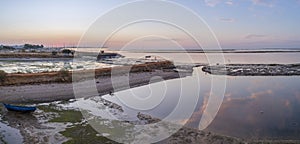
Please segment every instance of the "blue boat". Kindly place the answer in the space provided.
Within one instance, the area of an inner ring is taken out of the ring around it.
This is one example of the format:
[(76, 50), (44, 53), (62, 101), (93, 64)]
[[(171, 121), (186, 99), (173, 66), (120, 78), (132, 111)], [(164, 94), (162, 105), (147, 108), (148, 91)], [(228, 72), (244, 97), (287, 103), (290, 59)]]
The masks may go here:
[(7, 104), (3, 103), (7, 110), (11, 111), (24, 112), (32, 112), (36, 110), (36, 107), (26, 106), (19, 106)]

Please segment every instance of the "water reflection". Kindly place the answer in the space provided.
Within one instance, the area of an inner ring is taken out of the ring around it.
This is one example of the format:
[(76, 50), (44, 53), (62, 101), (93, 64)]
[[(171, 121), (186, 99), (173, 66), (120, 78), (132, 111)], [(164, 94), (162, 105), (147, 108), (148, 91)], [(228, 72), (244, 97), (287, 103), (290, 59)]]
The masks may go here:
[(31, 113), (23, 113), (19, 112), (7, 111), (6, 109), (2, 109), (1, 113), (0, 130), (0, 144), (1, 142), (8, 143), (16, 144), (23, 143), (60, 143), (66, 141), (66, 138), (61, 136), (58, 132), (64, 130), (66, 125), (66, 124), (53, 123), (48, 123), (49, 118), (53, 117), (53, 113), (44, 113), (43, 111), (37, 110), (35, 112)]
[(229, 81), (227, 89), (227, 96), (223, 103), (218, 115), (211, 125), (206, 129), (212, 131), (216, 131), (223, 134), (229, 134), (238, 137), (260, 139), (300, 139), (300, 128), (298, 124), (300, 121), (300, 112), (299, 105), (300, 107), (299, 91), (298, 87), (300, 83), (300, 77), (246, 77), (242, 78), (239, 78)]
[[(206, 130), (226, 135), (250, 139), (300, 139), (300, 92), (299, 88), (300, 82), (300, 77), (282, 76), (271, 77), (227, 77), (227, 86), (224, 100), (216, 117)], [(189, 99), (189, 91), (180, 91), (181, 81), (177, 80), (171, 80), (166, 82), (168, 86), (164, 100), (155, 108), (143, 112), (162, 119), (166, 117), (174, 108), (178, 102), (178, 101), (181, 92), (185, 99)], [(188, 119), (179, 115), (172, 117), (179, 122), (186, 123), (186, 126), (198, 128), (200, 120), (209, 98), (211, 86), (210, 84), (211, 76), (209, 75), (205, 75), (199, 68), (198, 71), (201, 83), (200, 94), (196, 108), (192, 116)], [(129, 94), (131, 92), (148, 96), (146, 89), (150, 86), (144, 86), (121, 92)], [(133, 115), (137, 114), (137, 110), (132, 109), (123, 105), (125, 112)], [(185, 85), (191, 85), (193, 81), (194, 76), (181, 79), (191, 83), (185, 83)], [(117, 98), (108, 97), (106, 98), (117, 103), (122, 104)]]
[[(2, 110), (1, 109), (0, 127), (0, 143), (18, 143), (22, 143), (23, 141), (23, 137), (21, 134), (20, 130), (17, 129), (16, 125), (22, 125), (18, 122), (20, 122), (20, 117), (10, 112), (9, 112)], [(11, 122), (10, 119), (13, 118), (13, 124), (10, 123)], [(8, 121), (9, 119), (9, 122)]]
[(13, 143), (17, 144), (18, 143), (22, 143), (23, 141), (23, 137), (21, 135), (19, 130), (14, 128), (7, 125), (7, 122), (3, 121), (1, 117), (0, 122), (0, 143)]

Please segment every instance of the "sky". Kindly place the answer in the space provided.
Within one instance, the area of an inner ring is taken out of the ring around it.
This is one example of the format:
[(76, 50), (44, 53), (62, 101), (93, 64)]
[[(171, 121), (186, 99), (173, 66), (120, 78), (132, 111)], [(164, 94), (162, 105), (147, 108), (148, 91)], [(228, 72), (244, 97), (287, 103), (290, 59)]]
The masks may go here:
[[(212, 0), (169, 0), (169, 1), (183, 6), (191, 11), (201, 17), (216, 37), (222, 48), (245, 48), (249, 49), (270, 48), (300, 48), (300, 12), (300, 0)], [(119, 7), (129, 2), (135, 2), (128, 0), (72, 0), (28, 0), (24, 1), (16, 0), (0, 0), (0, 44), (9, 45), (29, 43), (36, 44), (43, 44), (47, 46), (76, 46), (81, 38), (91, 26), (102, 16)], [(190, 48), (198, 46), (191, 40), (180, 30), (161, 23), (149, 22), (145, 22), (132, 25), (124, 28), (114, 35), (107, 44), (108, 47), (121, 47), (125, 45), (129, 45), (146, 48), (160, 47), (165, 48), (180, 44)], [(91, 39), (95, 40), (85, 45), (89, 46), (98, 46), (101, 41), (101, 31), (105, 31), (108, 27), (101, 27), (97, 30), (100, 32)], [(184, 16), (177, 12), (173, 12), (167, 16), (184, 20)], [(185, 23), (189, 25), (189, 29), (198, 29), (199, 26), (191, 20)], [(148, 8), (156, 9), (156, 5), (144, 5), (145, 11), (138, 10), (136, 13), (143, 14)], [(133, 16), (123, 13), (117, 19), (129, 18)], [(168, 9), (165, 11), (160, 10), (155, 13), (164, 15)], [(208, 33), (202, 33), (202, 35), (211, 35)], [(140, 34), (149, 35), (147, 38)], [(113, 24), (115, 21), (108, 21)]]

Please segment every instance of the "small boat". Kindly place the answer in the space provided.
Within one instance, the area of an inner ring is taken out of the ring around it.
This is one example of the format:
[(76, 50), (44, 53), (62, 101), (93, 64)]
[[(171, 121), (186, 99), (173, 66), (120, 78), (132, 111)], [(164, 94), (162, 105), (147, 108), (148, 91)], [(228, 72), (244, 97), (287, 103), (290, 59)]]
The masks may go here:
[(7, 110), (11, 111), (24, 112), (32, 112), (36, 110), (36, 107), (28, 106), (19, 106), (7, 104), (3, 103)]

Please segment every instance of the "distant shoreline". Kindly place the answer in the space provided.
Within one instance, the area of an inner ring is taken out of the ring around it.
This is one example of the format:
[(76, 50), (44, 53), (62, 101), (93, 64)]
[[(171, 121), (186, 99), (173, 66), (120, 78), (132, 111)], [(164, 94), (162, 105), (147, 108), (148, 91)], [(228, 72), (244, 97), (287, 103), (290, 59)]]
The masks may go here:
[[(267, 49), (261, 50), (256, 50), (229, 49), (223, 49), (219, 50), (215, 49), (209, 50), (191, 50), (187, 49), (189, 50), (154, 50), (142, 51), (138, 50), (120, 51), (115, 51), (115, 53), (123, 52), (138, 53), (218, 53), (223, 54), (221, 53), (227, 54), (225, 53), (240, 54), (249, 54), (254, 53), (252, 54), (267, 53), (300, 53), (300, 49), (289, 49), (285, 50), (281, 49), (275, 49), (265, 50)], [(31, 58), (51, 58), (55, 59), (59, 58), (70, 59), (76, 57), (72, 55), (68, 55), (60, 53), (54, 55), (50, 52), (1, 52), (0, 50), (0, 59), (11, 58), (24, 58), (22, 59)], [(82, 55), (93, 56), (97, 57), (100, 53), (94, 52), (78, 52), (74, 53), (79, 55), (78, 56)]]
[(157, 50), (151, 51), (138, 51), (132, 50), (133, 51), (128, 51), (126, 52), (137, 53), (300, 53), (300, 50), (233, 50), (235, 49), (226, 50), (226, 49), (224, 50), (220, 49), (222, 50), (172, 50), (168, 51), (164, 50), (160, 50), (156, 51)]
[(22, 53), (18, 52), (14, 53), (9, 53), (5, 52), (7, 53), (0, 53), (0, 58), (73, 58), (73, 56), (71, 55), (66, 55), (60, 54), (54, 55), (51, 53), (41, 52), (37, 52), (33, 53), (31, 52), (25, 53), (27, 52)]

